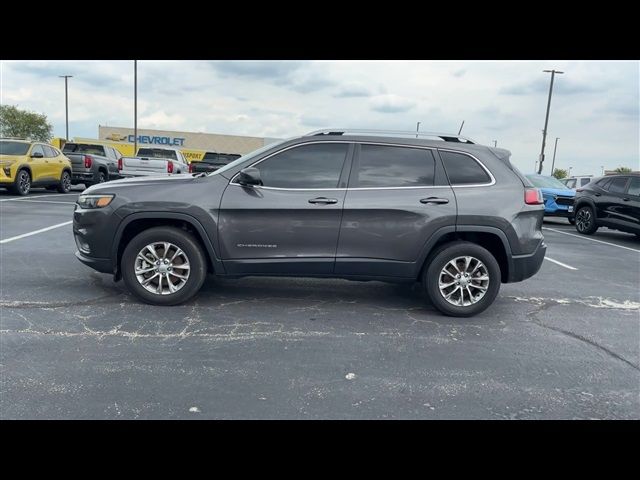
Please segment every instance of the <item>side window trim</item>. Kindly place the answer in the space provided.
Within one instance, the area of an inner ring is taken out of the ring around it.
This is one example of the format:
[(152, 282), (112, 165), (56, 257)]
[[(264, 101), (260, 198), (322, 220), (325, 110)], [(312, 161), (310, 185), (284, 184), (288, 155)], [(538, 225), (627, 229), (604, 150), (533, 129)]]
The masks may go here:
[(496, 181), (492, 173), (478, 158), (471, 154), (467, 152), (458, 150), (442, 148), (437, 148), (438, 152), (443, 151), (464, 155), (469, 157), (476, 161), (487, 174), (490, 178), (490, 182), (486, 183), (470, 184), (459, 184), (449, 183), (451, 187), (460, 188), (464, 188), (483, 187), (495, 185)]
[[(353, 142), (347, 141), (324, 141), (320, 142), (308, 142), (300, 143), (286, 147), (271, 153), (268, 155), (243, 168), (247, 168), (254, 167), (260, 163), (272, 157), (288, 150), (309, 145), (330, 143), (347, 144), (347, 152), (340, 175), (338, 185), (342, 184), (344, 174), (350, 171), (350, 165), (352, 164), (353, 150)], [(260, 185), (252, 186), (252, 188), (260, 189), (290, 191), (343, 191), (347, 189), (346, 187), (326, 188), (290, 188), (272, 187)], [(240, 174), (240, 171), (234, 175), (229, 183), (231, 185), (244, 187), (235, 181)]]

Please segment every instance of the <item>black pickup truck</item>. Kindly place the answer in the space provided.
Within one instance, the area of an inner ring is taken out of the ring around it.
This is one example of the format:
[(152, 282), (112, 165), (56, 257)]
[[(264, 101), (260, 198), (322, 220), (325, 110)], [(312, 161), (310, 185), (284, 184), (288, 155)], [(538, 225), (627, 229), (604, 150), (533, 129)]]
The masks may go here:
[(206, 152), (202, 159), (203, 160), (191, 162), (189, 166), (189, 172), (191, 173), (212, 172), (233, 161), (242, 156), (238, 154), (233, 154), (210, 152)]
[(64, 145), (63, 152), (66, 157), (71, 161), (72, 167), (72, 184), (84, 184), (87, 188), (93, 184), (102, 183), (110, 180), (122, 178), (119, 174), (118, 165), (118, 159), (122, 157), (122, 154), (114, 148), (107, 145), (83, 143), (69, 142)]

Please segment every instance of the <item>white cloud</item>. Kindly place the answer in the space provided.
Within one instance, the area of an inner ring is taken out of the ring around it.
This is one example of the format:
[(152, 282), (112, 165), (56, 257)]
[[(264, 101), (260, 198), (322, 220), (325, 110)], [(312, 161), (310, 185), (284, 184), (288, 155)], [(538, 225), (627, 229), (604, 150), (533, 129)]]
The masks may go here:
[[(461, 122), (465, 120), (463, 133), (485, 145), (497, 140), (499, 145), (512, 151), (512, 161), (524, 171), (532, 171), (539, 154), (549, 78), (542, 70), (554, 67), (566, 73), (557, 77), (552, 101), (546, 155), (550, 161), (555, 137), (559, 137), (556, 167), (573, 167), (573, 173), (598, 174), (602, 164), (606, 168), (626, 165), (639, 168), (639, 62), (567, 61), (548, 62), (530, 61), (435, 61), (266, 61), (256, 62), (138, 61), (138, 123), (140, 127), (199, 131), (256, 136), (289, 137), (322, 127), (340, 127), (415, 130), (416, 122), (421, 121), (421, 130), (457, 132)], [(133, 63), (129, 61), (52, 61), (28, 62), (0, 61), (0, 102), (47, 114), (58, 137), (64, 135), (64, 82), (58, 75), (74, 75), (69, 81), (70, 132), (72, 136), (96, 137), (98, 125), (133, 126)]]

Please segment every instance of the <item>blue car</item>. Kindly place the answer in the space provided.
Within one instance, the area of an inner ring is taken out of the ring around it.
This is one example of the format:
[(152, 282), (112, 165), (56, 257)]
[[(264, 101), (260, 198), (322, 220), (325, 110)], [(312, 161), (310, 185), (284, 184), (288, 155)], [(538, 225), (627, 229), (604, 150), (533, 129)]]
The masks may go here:
[(528, 174), (526, 176), (532, 184), (541, 191), (544, 200), (545, 216), (558, 216), (568, 218), (569, 223), (574, 224), (574, 201), (576, 192), (565, 185), (554, 177), (535, 174)]

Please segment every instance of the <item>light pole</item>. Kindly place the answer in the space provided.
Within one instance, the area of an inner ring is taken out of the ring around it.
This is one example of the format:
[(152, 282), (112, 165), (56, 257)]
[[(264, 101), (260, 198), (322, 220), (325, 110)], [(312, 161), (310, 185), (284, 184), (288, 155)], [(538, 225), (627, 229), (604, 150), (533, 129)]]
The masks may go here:
[(571, 177), (571, 172), (573, 167), (569, 167), (569, 177)]
[(543, 166), (545, 145), (547, 129), (550, 109), (551, 100), (553, 88), (555, 74), (562, 74), (565, 72), (553, 70), (544, 70), (543, 73), (551, 73), (551, 77), (549, 91), (545, 120), (540, 158), (538, 170), (538, 174), (541, 174)]
[(134, 60), (134, 156), (137, 155), (137, 97), (137, 60)]
[(60, 78), (64, 78), (65, 80), (65, 106), (66, 132), (65, 141), (68, 141), (69, 137), (68, 111), (68, 78), (72, 78), (74, 76), (68, 75), (62, 75), (58, 77)]
[(494, 147), (497, 147), (497, 140), (494, 140)]
[(601, 166), (601, 175), (604, 175), (604, 166)]
[(421, 122), (417, 122), (416, 131), (416, 138), (418, 138), (419, 127), (420, 127)]
[(558, 143), (559, 137), (556, 137), (555, 141), (553, 157), (551, 171), (551, 175), (553, 175), (554, 171), (555, 160), (556, 156), (557, 145)]

